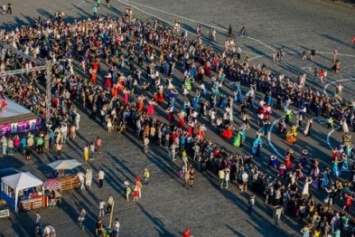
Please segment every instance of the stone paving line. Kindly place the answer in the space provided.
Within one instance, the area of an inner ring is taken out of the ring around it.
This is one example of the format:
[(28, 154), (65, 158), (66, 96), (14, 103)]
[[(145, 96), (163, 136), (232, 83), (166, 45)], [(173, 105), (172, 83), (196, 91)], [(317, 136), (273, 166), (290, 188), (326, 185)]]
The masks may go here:
[(343, 7), (349, 8), (355, 10), (355, 2), (352, 3), (347, 1), (339, 0), (321, 0), (321, 1), (331, 4)]

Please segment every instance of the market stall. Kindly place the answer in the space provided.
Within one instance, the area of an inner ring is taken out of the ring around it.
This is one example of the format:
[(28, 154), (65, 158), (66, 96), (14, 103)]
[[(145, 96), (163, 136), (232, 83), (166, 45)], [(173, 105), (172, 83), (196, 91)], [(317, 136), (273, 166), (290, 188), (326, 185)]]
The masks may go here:
[(42, 186), (43, 182), (32, 174), (28, 172), (23, 172), (15, 174), (9, 176), (3, 177), (1, 181), (1, 198), (5, 200), (11, 208), (13, 208), (17, 213), (19, 209), (24, 210), (29, 210), (44, 207), (46, 204), (46, 199), (43, 193)]
[[(6, 218), (10, 217), (10, 213), (9, 206), (8, 206), (6, 201), (1, 199), (0, 200), (0, 219), (2, 218)], [(20, 173), (21, 172), (16, 169), (12, 168), (5, 168), (0, 170), (0, 184), (3, 177), (4, 177), (18, 173)], [(1, 187), (0, 190), (1, 192)]]
[(61, 184), (62, 185), (61, 190), (62, 191), (73, 189), (80, 186), (80, 182), (77, 176), (75, 175), (71, 175), (73, 176), (66, 176), (58, 178), (57, 179)]
[(57, 160), (47, 165), (58, 172), (59, 176), (59, 177), (55, 179), (61, 184), (61, 188), (59, 189), (62, 191), (66, 190), (73, 189), (79, 186), (80, 184), (78, 177), (75, 175), (60, 175), (63, 174), (65, 170), (70, 170), (82, 165), (81, 163), (74, 159), (69, 159), (71, 160)]
[(57, 190), (61, 190), (62, 186), (61, 182), (55, 179), (49, 179), (45, 181), (42, 186), (45, 191), (46, 197), (46, 206), (52, 207), (54, 208), (58, 203), (60, 204), (62, 200), (62, 196), (60, 192)]

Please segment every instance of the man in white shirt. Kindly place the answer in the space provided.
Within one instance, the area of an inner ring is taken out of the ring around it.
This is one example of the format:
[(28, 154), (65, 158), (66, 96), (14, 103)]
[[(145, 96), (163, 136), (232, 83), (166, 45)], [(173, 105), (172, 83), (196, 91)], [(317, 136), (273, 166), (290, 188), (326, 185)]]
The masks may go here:
[(68, 128), (66, 123), (62, 123), (61, 129), (60, 130), (63, 143), (66, 143), (68, 131)]
[(81, 190), (85, 190), (85, 185), (84, 180), (85, 182), (85, 177), (84, 173), (80, 172), (77, 174), (77, 176), (80, 182), (80, 188)]
[(246, 192), (248, 187), (247, 188), (248, 184), (248, 178), (249, 174), (248, 176), (247, 172), (244, 171), (242, 175), (242, 183), (241, 190), (242, 192)]
[(80, 114), (79, 113), (75, 111), (74, 114), (75, 112), (75, 124), (76, 130), (79, 130), (80, 116)]
[(103, 183), (105, 174), (103, 170), (101, 168), (98, 173), (99, 184), (99, 188), (102, 188), (103, 187)]
[(105, 205), (106, 203), (101, 199), (99, 203), (99, 217), (104, 217), (105, 213)]

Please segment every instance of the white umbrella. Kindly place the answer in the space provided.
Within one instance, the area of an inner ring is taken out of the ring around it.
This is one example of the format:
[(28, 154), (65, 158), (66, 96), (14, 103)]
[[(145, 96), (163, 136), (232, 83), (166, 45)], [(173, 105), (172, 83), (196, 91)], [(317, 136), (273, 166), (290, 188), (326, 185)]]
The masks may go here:
[(58, 160), (48, 164), (50, 167), (56, 170), (68, 170), (73, 169), (77, 167), (82, 165), (81, 163), (74, 159), (69, 159), (71, 160)]

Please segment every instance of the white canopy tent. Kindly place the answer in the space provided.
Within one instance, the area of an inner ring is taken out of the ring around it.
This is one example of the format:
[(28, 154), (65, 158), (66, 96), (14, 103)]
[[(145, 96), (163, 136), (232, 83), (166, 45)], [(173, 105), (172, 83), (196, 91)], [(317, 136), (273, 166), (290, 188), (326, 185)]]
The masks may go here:
[(7, 186), (10, 187), (15, 190), (14, 204), (15, 202), (14, 208), (16, 213), (18, 210), (18, 195), (20, 190), (22, 190), (34, 187), (40, 186), (44, 183), (42, 181), (30, 173), (28, 172), (21, 172), (23, 173), (18, 173), (13, 175), (7, 176), (2, 178), (2, 187), (6, 194), (8, 194), (7, 191), (8, 189), (3, 186)]
[(58, 160), (48, 164), (52, 169), (59, 170), (70, 170), (82, 165), (83, 164), (74, 159), (70, 159), (68, 160)]

